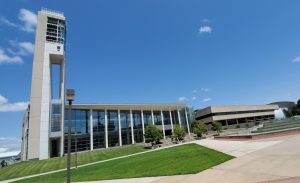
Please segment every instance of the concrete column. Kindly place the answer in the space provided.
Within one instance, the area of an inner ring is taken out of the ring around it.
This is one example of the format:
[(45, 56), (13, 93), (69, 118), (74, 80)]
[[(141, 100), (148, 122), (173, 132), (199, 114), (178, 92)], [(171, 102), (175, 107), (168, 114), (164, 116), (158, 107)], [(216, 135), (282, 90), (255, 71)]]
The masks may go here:
[(162, 109), (161, 110), (161, 114), (162, 126), (163, 136), (165, 140), (165, 133), (164, 120)]
[(180, 127), (181, 127), (181, 119), (179, 110), (177, 109), (178, 118)]
[(171, 110), (169, 108), (170, 120), (171, 124), (172, 134), (174, 131), (173, 126), (173, 122)]
[(144, 135), (145, 133), (144, 120), (143, 110), (141, 110), (141, 114), (142, 124), (142, 128), (143, 138), (144, 143), (145, 141)]
[(228, 121), (226, 120), (225, 119), (226, 123), (227, 128), (228, 126)]
[(236, 123), (238, 126), (239, 122), (238, 124), (238, 119), (236, 119)]
[(119, 145), (122, 146), (122, 142), (121, 129), (121, 122), (120, 111), (118, 108), (118, 119), (119, 133)]
[(134, 144), (134, 135), (133, 122), (133, 116), (131, 108), (130, 110), (130, 114), (131, 126), (132, 140), (132, 144)]
[(90, 109), (90, 148), (92, 152), (93, 150), (93, 111), (94, 110)]
[(60, 68), (60, 75), (61, 73), (60, 80), (60, 84), (61, 82), (60, 89), (60, 98), (62, 102), (61, 115), (61, 136), (60, 153), (61, 158), (64, 154), (64, 132), (65, 110), (65, 103), (64, 105), (65, 97), (65, 60), (64, 60), (61, 65)]
[(153, 109), (151, 109), (152, 120), (152, 124), (155, 125), (154, 122), (154, 118)]
[(190, 132), (189, 121), (186, 108), (185, 106), (185, 115), (187, 128), (188, 133), (190, 136)]
[(108, 120), (107, 113), (107, 109), (105, 109), (105, 147), (108, 148)]

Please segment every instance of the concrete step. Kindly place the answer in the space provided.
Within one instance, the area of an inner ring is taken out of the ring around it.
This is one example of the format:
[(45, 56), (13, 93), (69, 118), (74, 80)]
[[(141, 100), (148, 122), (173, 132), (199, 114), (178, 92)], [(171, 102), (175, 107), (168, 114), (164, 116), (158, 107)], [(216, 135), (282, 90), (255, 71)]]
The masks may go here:
[(288, 124), (277, 126), (272, 126), (274, 127), (270, 126), (266, 128), (264, 128), (266, 127), (260, 128), (256, 131), (253, 131), (253, 133), (258, 133), (272, 131), (280, 130), (285, 129), (295, 128), (300, 127), (300, 123), (295, 123), (297, 124)]

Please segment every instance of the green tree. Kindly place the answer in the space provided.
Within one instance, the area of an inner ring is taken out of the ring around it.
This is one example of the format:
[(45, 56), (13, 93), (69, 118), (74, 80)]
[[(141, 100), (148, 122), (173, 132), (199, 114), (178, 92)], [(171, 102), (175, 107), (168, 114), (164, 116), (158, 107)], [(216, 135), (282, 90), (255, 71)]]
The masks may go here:
[(283, 112), (286, 118), (289, 118), (293, 116), (293, 115), (289, 110), (283, 109)]
[(146, 144), (147, 143), (151, 143), (152, 148), (154, 144), (154, 143), (162, 139), (163, 137), (162, 132), (154, 125), (150, 124), (150, 126), (149, 124), (145, 130), (145, 134), (144, 135)]
[(193, 129), (199, 122), (200, 121), (194, 120), (193, 120), (191, 124), (191, 129)]
[(300, 108), (300, 98), (297, 102), (297, 106), (296, 104), (297, 108)]
[(212, 130), (217, 132), (218, 135), (220, 135), (220, 133), (222, 130), (222, 124), (219, 122), (216, 121), (212, 123)]
[(179, 140), (183, 140), (183, 139), (185, 135), (185, 130), (181, 127), (179, 125), (176, 125), (175, 129), (174, 127), (173, 135), (172, 133), (173, 138), (175, 138), (178, 143)]
[(192, 129), (193, 133), (197, 135), (198, 138), (203, 137), (201, 136), (205, 133), (207, 133), (207, 129), (204, 123), (203, 123), (199, 121), (193, 121), (192, 124)]
[(1, 163), (1, 167), (3, 167), (7, 166), (7, 162), (4, 160), (2, 160)]

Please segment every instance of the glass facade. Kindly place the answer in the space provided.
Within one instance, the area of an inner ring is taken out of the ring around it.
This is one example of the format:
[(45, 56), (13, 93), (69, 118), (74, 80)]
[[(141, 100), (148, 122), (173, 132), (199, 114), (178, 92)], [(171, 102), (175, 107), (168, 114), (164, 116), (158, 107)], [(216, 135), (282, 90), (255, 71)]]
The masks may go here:
[(188, 132), (187, 127), (186, 117), (185, 114), (185, 110), (184, 109), (179, 111), (180, 115), (181, 123), (181, 127), (185, 129), (186, 132)]
[(146, 128), (149, 124), (152, 124), (152, 116), (151, 111), (143, 111), (144, 122), (144, 126), (145, 130)]
[(122, 145), (132, 144), (132, 138), (131, 129), (130, 112), (129, 110), (125, 111), (120, 111), (121, 125), (121, 131), (122, 141)]
[(56, 132), (61, 131), (61, 103), (52, 103), (51, 114), (51, 132)]
[(101, 148), (105, 148), (105, 111), (103, 110), (94, 110), (93, 113), (93, 147), (94, 149)]
[(178, 114), (177, 110), (173, 110), (175, 111), (171, 111), (172, 119), (174, 128), (176, 125), (179, 125), (179, 121)]
[(142, 124), (141, 111), (132, 111), (133, 120), (133, 124), (134, 136), (135, 143), (138, 143), (143, 142), (143, 137)]
[(118, 111), (112, 110), (111, 111), (107, 111), (108, 124), (107, 128), (108, 132), (108, 146), (110, 147), (119, 146), (119, 133), (118, 116)]
[(162, 125), (162, 123), (161, 112), (159, 111), (153, 111), (154, 124), (157, 125)]
[[(107, 110), (105, 115), (105, 109), (93, 109), (90, 115), (90, 109), (72, 109), (71, 146), (71, 152), (90, 150), (91, 148), (91, 134), (93, 141), (93, 149), (97, 149), (101, 148), (132, 144), (132, 140), (134, 139), (134, 143), (141, 143), (144, 139), (143, 133), (142, 116), (144, 121), (144, 129), (150, 124), (152, 124), (152, 114), (151, 110), (141, 111), (143, 110), (132, 110), (132, 117), (130, 111), (131, 110), (120, 110), (120, 115), (118, 110)], [(153, 110), (153, 118), (155, 126), (162, 130), (163, 126), (162, 119), (164, 123), (165, 134), (167, 137), (172, 135), (171, 117), (174, 126), (179, 123), (178, 112), (175, 110), (171, 111), (171, 116), (169, 110), (162, 111), (158, 110)], [(65, 135), (64, 142), (64, 152), (67, 153), (67, 143), (68, 121), (68, 111), (66, 108), (65, 113), (65, 118), (64, 131)], [(185, 111), (181, 109), (180, 114), (181, 123), (182, 127), (186, 129), (187, 125), (185, 117)], [(59, 108), (53, 109), (53, 113), (58, 112)], [(119, 142), (119, 132), (121, 135), (121, 139), (122, 143)], [(118, 114), (120, 117), (120, 129), (119, 126), (119, 121)], [(106, 121), (107, 123), (107, 133), (106, 130)], [(131, 132), (133, 127), (133, 133)]]
[(55, 42), (63, 44), (65, 43), (66, 35), (65, 25), (65, 21), (63, 20), (53, 18), (49, 17), (48, 18), (47, 25), (46, 36), (46, 40), (50, 42)]
[[(90, 111), (88, 110), (79, 110), (75, 109), (77, 110), (72, 110), (72, 119), (71, 124), (72, 122), (71, 135), (71, 152), (80, 151), (90, 150), (90, 123), (89, 119)], [(68, 120), (68, 112), (66, 109), (65, 117), (66, 115), (64, 128), (65, 136), (64, 140), (65, 139), (64, 151), (66, 154), (67, 150), (67, 146)]]
[(164, 123), (165, 135), (167, 136), (171, 136), (172, 134), (171, 122), (170, 113), (169, 111), (163, 111), (163, 119)]

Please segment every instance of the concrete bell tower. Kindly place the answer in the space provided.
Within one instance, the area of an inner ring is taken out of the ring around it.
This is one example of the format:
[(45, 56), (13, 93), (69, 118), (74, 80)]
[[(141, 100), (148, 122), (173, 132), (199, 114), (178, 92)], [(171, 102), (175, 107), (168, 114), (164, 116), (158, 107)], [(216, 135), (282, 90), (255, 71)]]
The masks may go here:
[[(63, 13), (50, 10), (43, 9), (38, 12), (35, 40), (34, 58), (33, 63), (32, 73), (31, 92), (29, 116), (28, 135), (27, 155), (25, 159), (46, 159), (50, 157), (61, 156), (63, 155), (64, 130), (64, 106), (65, 84), (65, 64), (66, 66), (65, 53), (66, 27), (66, 20)], [(53, 98), (52, 68), (54, 64), (59, 66), (60, 70), (59, 76), (59, 94), (57, 98)]]

